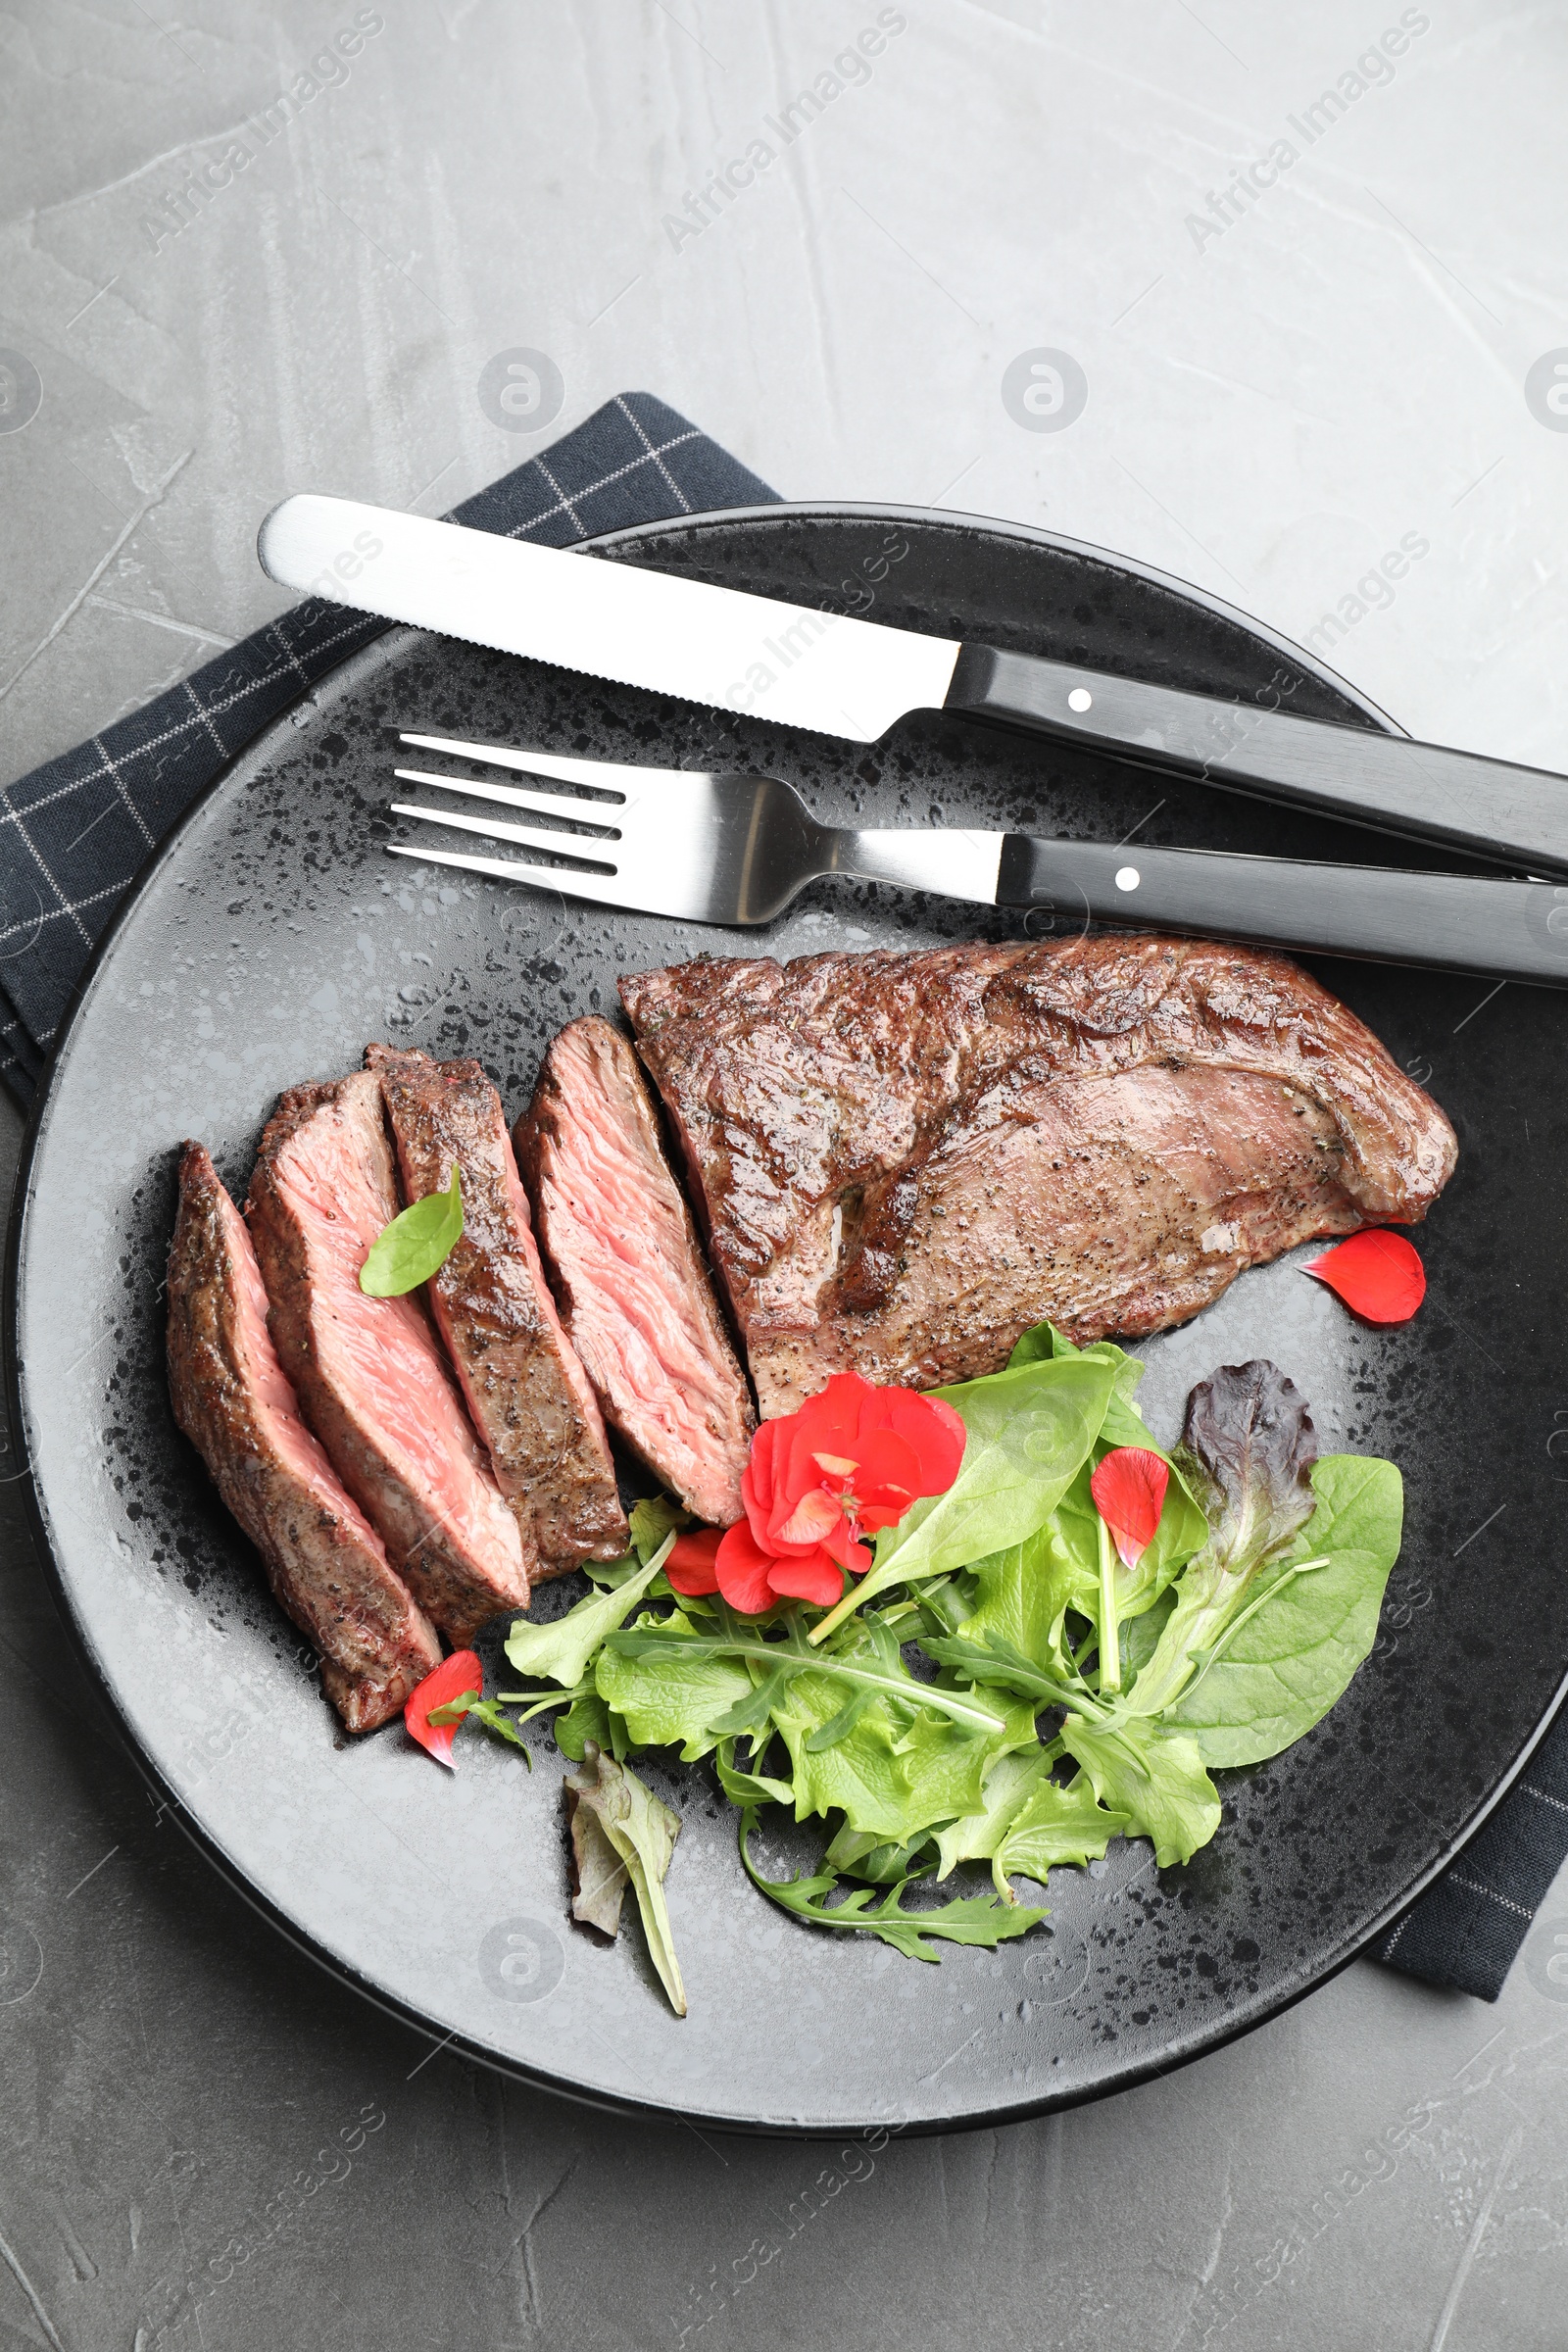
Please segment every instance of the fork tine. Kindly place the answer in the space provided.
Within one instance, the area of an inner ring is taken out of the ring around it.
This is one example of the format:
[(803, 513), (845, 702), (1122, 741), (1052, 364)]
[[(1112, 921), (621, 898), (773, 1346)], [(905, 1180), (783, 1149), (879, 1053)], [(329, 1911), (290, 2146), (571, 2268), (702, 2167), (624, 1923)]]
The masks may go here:
[(452, 810), (427, 808), (416, 805), (393, 804), (392, 813), (471, 833), (485, 839), (498, 840), (556, 855), (569, 856), (612, 875), (618, 869), (613, 861), (602, 861), (614, 845), (564, 832), (554, 832), (515, 825), (503, 820), (472, 817)]
[(564, 897), (639, 911), (661, 911), (645, 893), (630, 894), (613, 877), (511, 862), (494, 858), (429, 850), (415, 845), (387, 844), (388, 852), (428, 864), (436, 864), (561, 892)]
[(403, 732), (398, 740), (410, 746), (562, 781), (606, 789), (637, 789), (651, 780), (668, 781), (686, 778), (688, 771), (601, 761), (504, 747), (485, 746)]
[(506, 806), (618, 831), (615, 820), (623, 815), (623, 805), (610, 802), (587, 802), (562, 795), (531, 794), (509, 786), (440, 776), (426, 771), (398, 768), (394, 771), (396, 778), (452, 793), (479, 798)]

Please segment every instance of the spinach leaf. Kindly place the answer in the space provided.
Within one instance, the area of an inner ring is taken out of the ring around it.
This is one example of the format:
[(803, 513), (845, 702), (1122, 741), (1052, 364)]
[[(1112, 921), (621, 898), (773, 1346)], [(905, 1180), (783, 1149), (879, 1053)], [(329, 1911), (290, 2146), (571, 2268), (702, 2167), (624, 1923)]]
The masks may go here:
[[(1402, 1528), (1402, 1484), (1396, 1467), (1377, 1458), (1337, 1455), (1320, 1458), (1310, 1476), (1318, 1505), (1309, 1525), (1282, 1560), (1260, 1578), (1249, 1605), (1256, 1608), (1229, 1638), (1222, 1635), (1195, 1678), (1162, 1719), (1190, 1732), (1207, 1766), (1241, 1766), (1272, 1756), (1303, 1736), (1338, 1700), (1375, 1641), (1384, 1589), (1399, 1549)], [(1327, 1564), (1307, 1574), (1294, 1573), (1294, 1562), (1323, 1554)]]
[(938, 1392), (963, 1418), (968, 1438), (958, 1477), (945, 1494), (917, 1501), (897, 1525), (878, 1534), (873, 1567), (810, 1634), (819, 1642), (845, 1617), (891, 1585), (944, 1574), (1024, 1541), (1044, 1524), (1087, 1457), (1104, 1419), (1116, 1378), (1113, 1365), (1086, 1354), (1033, 1363)]
[(748, 1841), (757, 1822), (755, 1812), (742, 1814), (739, 1838), (742, 1861), (754, 1886), (800, 1919), (822, 1928), (868, 1932), (908, 1957), (937, 1963), (941, 1955), (930, 1946), (930, 1937), (992, 1949), (1001, 1941), (1021, 1936), (1047, 1915), (1045, 1911), (975, 1897), (958, 1899), (932, 1909), (912, 1913), (904, 1909), (902, 1897), (910, 1880), (901, 1880), (872, 1910), (873, 1889), (864, 1886), (848, 1893), (842, 1902), (829, 1907), (827, 1899), (843, 1883), (830, 1870), (806, 1879), (772, 1882), (762, 1877), (751, 1858)]
[(672, 1534), (651, 1561), (617, 1586), (588, 1594), (559, 1619), (546, 1624), (514, 1619), (505, 1645), (505, 1654), (519, 1673), (555, 1682), (570, 1689), (581, 1682), (589, 1661), (609, 1635), (618, 1628), (658, 1576), (674, 1539)]
[(464, 1232), (464, 1212), (459, 1166), (453, 1163), (449, 1190), (432, 1194), (411, 1204), (385, 1226), (369, 1249), (359, 1274), (359, 1287), (366, 1295), (379, 1298), (403, 1296), (437, 1274)]
[(1032, 1362), (1089, 1357), (1103, 1361), (1112, 1368), (1115, 1384), (1099, 1440), (1106, 1448), (1123, 1446), (1152, 1446), (1152, 1443), (1134, 1398), (1146, 1367), (1110, 1341), (1100, 1341), (1080, 1349), (1048, 1322), (1032, 1327), (1019, 1339), (1008, 1360), (1009, 1371)]
[(1147, 1835), (1153, 1840), (1157, 1866), (1186, 1861), (1214, 1836), (1221, 1818), (1219, 1801), (1194, 1739), (1135, 1717), (1111, 1723), (1068, 1715), (1059, 1734), (1065, 1748), (1084, 1768), (1102, 1803), (1126, 1817), (1126, 1835)]
[[(613, 1934), (618, 1923), (619, 1893), (606, 1870), (604, 1848), (606, 1842), (624, 1867), (638, 1901), (649, 1952), (676, 2014), (685, 2017), (687, 2005), (662, 1887), (682, 1823), (629, 1769), (618, 1764), (590, 1740), (579, 1772), (565, 1775), (574, 1849), (578, 1861), (579, 1888), (573, 1914), (601, 1926), (608, 1916), (614, 1921), (606, 1932)], [(595, 1825), (578, 1841), (577, 1823), (586, 1809)]]

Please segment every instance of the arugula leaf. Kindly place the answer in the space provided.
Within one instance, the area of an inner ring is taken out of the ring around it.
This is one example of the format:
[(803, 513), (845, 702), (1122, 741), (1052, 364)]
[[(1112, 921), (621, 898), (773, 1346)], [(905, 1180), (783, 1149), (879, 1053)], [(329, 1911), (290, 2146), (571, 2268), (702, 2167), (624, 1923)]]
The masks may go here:
[(572, 1688), (582, 1681), (588, 1663), (606, 1639), (618, 1628), (658, 1576), (674, 1539), (671, 1535), (650, 1562), (618, 1586), (590, 1593), (559, 1619), (542, 1625), (525, 1619), (514, 1620), (504, 1648), (507, 1658), (520, 1673)]
[[(803, 1675), (840, 1685), (829, 1713), (842, 1709), (849, 1694), (862, 1690), (912, 1712), (925, 1709), (949, 1717), (962, 1729), (994, 1736), (1004, 1728), (1002, 1716), (973, 1695), (916, 1681), (903, 1665), (896, 1643), (885, 1645), (872, 1628), (858, 1628), (856, 1643), (818, 1651), (808, 1646), (798, 1617), (786, 1623), (780, 1640), (743, 1629), (754, 1622), (725, 1613), (728, 1621), (713, 1633), (694, 1630), (682, 1617), (648, 1618), (607, 1640), (606, 1657), (647, 1662), (669, 1656), (675, 1643), (685, 1661), (739, 1661), (778, 1677), (781, 1694), (792, 1690)], [(601, 1675), (600, 1690), (618, 1708), (622, 1701), (612, 1696)], [(824, 1713), (816, 1729), (830, 1720)], [(779, 1701), (772, 1708), (778, 1720)]]
[(464, 1212), (459, 1166), (453, 1163), (449, 1190), (429, 1195), (411, 1204), (386, 1225), (368, 1250), (359, 1274), (359, 1288), (367, 1295), (379, 1298), (404, 1296), (437, 1274), (464, 1232)]
[(762, 1877), (751, 1858), (748, 1841), (757, 1822), (755, 1811), (742, 1814), (739, 1837), (742, 1862), (754, 1886), (781, 1907), (814, 1926), (871, 1933), (906, 1956), (939, 1963), (941, 1955), (930, 1946), (930, 1937), (988, 1948), (1024, 1934), (1048, 1913), (981, 1897), (961, 1898), (930, 1910), (906, 1912), (901, 1898), (911, 1880), (906, 1878), (894, 1885), (872, 1910), (873, 1887), (856, 1888), (830, 1909), (826, 1900), (843, 1883), (831, 1870), (805, 1879), (771, 1882)]
[(1000, 1686), (1030, 1698), (1034, 1709), (1060, 1703), (1098, 1716), (1099, 1705), (1086, 1685), (1067, 1668), (1060, 1675), (1037, 1666), (1002, 1635), (995, 1635), (984, 1645), (968, 1639), (968, 1624), (961, 1635), (952, 1637), (920, 1636), (920, 1647), (936, 1661), (966, 1677), (970, 1682), (990, 1688)]
[[(580, 1883), (573, 1913), (599, 1926), (613, 1906), (614, 1923), (606, 1932), (613, 1934), (618, 1923), (619, 1895), (605, 1877), (603, 1846), (606, 1841), (624, 1867), (637, 1898), (650, 1954), (677, 2016), (686, 2016), (687, 2005), (662, 1888), (681, 1826), (680, 1819), (630, 1771), (588, 1741), (581, 1771), (564, 1776)], [(597, 1826), (578, 1844), (577, 1822), (586, 1809)], [(584, 1865), (592, 1876), (583, 1881)]]
[(964, 1420), (968, 1440), (958, 1477), (945, 1494), (917, 1501), (897, 1525), (878, 1534), (873, 1567), (813, 1630), (810, 1639), (818, 1643), (846, 1617), (892, 1585), (940, 1575), (1021, 1543), (1043, 1525), (1087, 1458), (1106, 1413), (1115, 1382), (1115, 1367), (1099, 1357), (1085, 1355), (1035, 1362), (937, 1392)]
[(1014, 1899), (1008, 1882), (1011, 1874), (1020, 1873), (1045, 1887), (1051, 1867), (1084, 1864), (1103, 1857), (1111, 1838), (1131, 1832), (1131, 1815), (1102, 1805), (1091, 1778), (1081, 1771), (1065, 1788), (1051, 1778), (1042, 1778), (1010, 1824), (993, 1856), (993, 1881), (1008, 1900)]
[(1214, 1836), (1221, 1818), (1220, 1804), (1195, 1740), (1137, 1717), (1092, 1723), (1079, 1715), (1068, 1715), (1059, 1734), (1065, 1749), (1083, 1766), (1101, 1802), (1125, 1818), (1126, 1835), (1147, 1835), (1153, 1840), (1157, 1866), (1186, 1861)]
[[(1190, 1731), (1207, 1766), (1241, 1766), (1268, 1758), (1305, 1735), (1334, 1705), (1374, 1644), (1386, 1582), (1399, 1551), (1402, 1528), (1402, 1482), (1394, 1464), (1374, 1457), (1337, 1455), (1320, 1458), (1310, 1476), (1318, 1506), (1306, 1530), (1273, 1570), (1264, 1572), (1249, 1604), (1256, 1614), (1233, 1620), (1234, 1634), (1222, 1634), (1193, 1681), (1162, 1719)], [(1327, 1556), (1327, 1564), (1309, 1573), (1298, 1573), (1297, 1562), (1309, 1554)]]
[(532, 1754), (511, 1720), (496, 1701), (485, 1699), (474, 1690), (463, 1693), (443, 1706), (430, 1710), (427, 1719), (430, 1723), (444, 1725), (471, 1718), (485, 1726), (492, 1734), (520, 1750), (528, 1769), (532, 1769)]
[(920, 1830), (912, 1838), (898, 1844), (878, 1839), (873, 1833), (854, 1831), (845, 1822), (830, 1842), (824, 1857), (824, 1868), (874, 1885), (890, 1885), (921, 1874), (914, 1867), (918, 1856), (931, 1842), (930, 1831)]

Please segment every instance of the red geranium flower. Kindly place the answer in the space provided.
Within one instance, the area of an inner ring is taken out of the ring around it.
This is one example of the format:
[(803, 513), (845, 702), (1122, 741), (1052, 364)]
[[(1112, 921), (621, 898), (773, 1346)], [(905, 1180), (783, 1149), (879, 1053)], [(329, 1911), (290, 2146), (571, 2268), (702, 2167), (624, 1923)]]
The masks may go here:
[(1120, 1557), (1127, 1568), (1134, 1568), (1157, 1531), (1170, 1473), (1164, 1460), (1151, 1449), (1140, 1447), (1117, 1447), (1107, 1453), (1091, 1476), (1091, 1492), (1098, 1510), (1112, 1535)]
[(863, 1574), (872, 1556), (862, 1538), (899, 1521), (916, 1499), (945, 1493), (956, 1477), (966, 1442), (963, 1422), (950, 1404), (898, 1388), (879, 1388), (844, 1372), (794, 1415), (762, 1423), (757, 1433), (741, 1487), (747, 1517), (720, 1537), (711, 1531), (678, 1538), (664, 1571), (675, 1590), (694, 1594), (718, 1591), (735, 1609), (759, 1615), (786, 1596), (827, 1607), (841, 1599), (845, 1573)]

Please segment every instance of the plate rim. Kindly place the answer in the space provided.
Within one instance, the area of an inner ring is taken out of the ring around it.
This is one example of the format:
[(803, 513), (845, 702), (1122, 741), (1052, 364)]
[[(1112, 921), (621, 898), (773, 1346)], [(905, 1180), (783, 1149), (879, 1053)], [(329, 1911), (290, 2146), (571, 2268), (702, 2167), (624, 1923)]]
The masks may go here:
[[(389, 641), (438, 634), (392, 622), (314, 681), (234, 753), (142, 861), (76, 982), (57, 1030), (50, 1065), (27, 1118), (16, 1166), (0, 1302), (7, 1407), (23, 1472), (19, 1479), (32, 1545), (73, 1645), (94, 1678), (121, 1748), (191, 1843), (240, 1898), (303, 1956), (393, 2020), (492, 2072), (604, 2115), (688, 2121), (737, 2135), (816, 2141), (840, 2136), (854, 2125), (817, 2126), (691, 2110), (655, 2099), (605, 2096), (540, 2066), (510, 2059), (460, 2033), (438, 2037), (422, 2013), (321, 1947), (247, 1877), (242, 1867), (184, 1806), (122, 1715), (111, 1680), (75, 1609), (54, 1549), (35, 1471), (19, 1341), (34, 1168), (62, 1084), (66, 1058), (116, 946), (153, 880), (209, 803), (267, 739), (325, 686), (361, 664), (386, 659)], [(971, 513), (878, 502), (785, 501), (674, 514), (574, 542), (561, 552), (607, 552), (680, 530), (793, 518), (810, 520), (877, 519), (968, 530), (1088, 558), (1152, 584), (1228, 620), (1343, 694), (1375, 727), (1396, 735), (1406, 730), (1307, 648), (1181, 576), (1089, 542), (1035, 526)], [(1364, 1955), (1458, 1857), (1517, 1782), (1568, 1696), (1567, 1664), (1553, 1696), (1510, 1765), (1425, 1872), (1344, 1949), (1289, 1979), (1263, 2007), (1216, 2029), (1170, 2060), (1130, 2062), (1094, 2086), (899, 2125), (898, 2135), (911, 2137), (1006, 2125), (1097, 2101), (1178, 2072), (1277, 2018)]]

